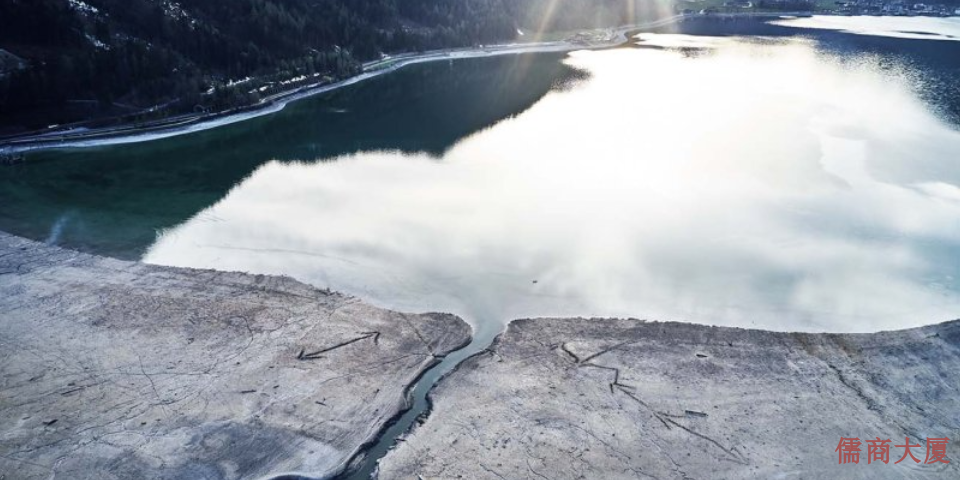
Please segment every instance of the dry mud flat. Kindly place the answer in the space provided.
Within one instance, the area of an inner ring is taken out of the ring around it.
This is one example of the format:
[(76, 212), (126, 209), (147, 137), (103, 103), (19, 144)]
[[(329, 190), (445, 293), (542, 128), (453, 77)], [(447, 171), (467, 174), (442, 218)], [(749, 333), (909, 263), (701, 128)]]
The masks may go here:
[[(101, 258), (46, 246), (0, 233), (0, 479), (250, 479), (294, 472), (322, 478), (338, 473), (405, 405), (406, 390), (439, 357), (467, 343), (470, 327), (449, 314), (407, 315), (371, 307), (354, 298), (318, 290), (286, 278), (161, 267)], [(432, 414), (381, 461), (380, 479), (535, 479), (960, 478), (960, 321), (896, 332), (858, 335), (794, 334), (630, 320), (541, 319), (514, 321), (489, 349), (465, 361), (434, 389)], [(945, 464), (918, 465), (909, 460), (896, 464), (904, 449), (891, 447), (889, 463), (867, 463), (866, 443), (859, 464), (838, 465), (835, 449), (841, 437), (877, 438), (901, 444), (908, 435), (917, 457), (925, 461), (926, 437), (949, 437)]]
[[(694, 479), (960, 478), (960, 321), (896, 332), (859, 335), (793, 334), (626, 320), (538, 319), (514, 321), (489, 350), (466, 360), (431, 393), (433, 410), (427, 420), (381, 462), (380, 478), (387, 479)], [(916, 456), (925, 461), (926, 437), (950, 437), (946, 453), (949, 464), (919, 465), (908, 459), (898, 464), (907, 435)], [(859, 464), (838, 465), (837, 446), (841, 437), (860, 437), (864, 442)], [(867, 439), (892, 439), (889, 463), (867, 462)]]
[(406, 405), (405, 393), (421, 373), (443, 355), (470, 341), (470, 326), (450, 315), (408, 315), (375, 308), (350, 297), (318, 290), (286, 278), (160, 267), (96, 257), (46, 246), (0, 233), (0, 479), (250, 479), (293, 471), (321, 477), (336, 473)]

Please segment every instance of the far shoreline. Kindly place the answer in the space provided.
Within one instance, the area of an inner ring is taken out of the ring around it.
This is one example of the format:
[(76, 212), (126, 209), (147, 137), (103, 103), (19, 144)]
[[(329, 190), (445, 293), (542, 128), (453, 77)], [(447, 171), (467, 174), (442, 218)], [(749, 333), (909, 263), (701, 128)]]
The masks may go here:
[(87, 129), (78, 124), (74, 128), (34, 133), (0, 139), (0, 165), (20, 163), (26, 153), (45, 150), (98, 147), (148, 142), (209, 130), (280, 112), (290, 103), (329, 92), (396, 71), (410, 65), (446, 60), (454, 60), (534, 53), (567, 52), (578, 50), (597, 50), (618, 47), (629, 41), (630, 36), (643, 30), (671, 25), (692, 18), (791, 18), (821, 16), (844, 16), (825, 12), (743, 12), (735, 13), (679, 14), (650, 22), (600, 29), (584, 30), (579, 33), (604, 32), (606, 37), (598, 41), (566, 40), (520, 43), (512, 43), (396, 54), (362, 64), (365, 72), (337, 82), (324, 84), (318, 83), (298, 87), (266, 97), (255, 104), (212, 113), (182, 115), (155, 120)]
[[(34, 151), (120, 145), (154, 141), (204, 131), (280, 112), (289, 104), (307, 98), (326, 93), (395, 71), (410, 65), (429, 62), (533, 53), (566, 52), (577, 50), (595, 50), (619, 46), (630, 40), (629, 36), (641, 30), (671, 25), (686, 19), (706, 16), (697, 14), (680, 14), (650, 22), (600, 29), (586, 30), (582, 32), (606, 31), (609, 35), (602, 41), (593, 43), (568, 40), (522, 43), (512, 43), (399, 54), (363, 64), (364, 72), (336, 83), (307, 85), (267, 97), (256, 104), (220, 112), (172, 117), (148, 122), (132, 123), (108, 127), (45, 132), (0, 139), (0, 166), (6, 156), (10, 157), (7, 163), (18, 163), (23, 154)], [(783, 16), (812, 15), (812, 13), (782, 12), (747, 12), (731, 14), (707, 14), (717, 18), (779, 17)]]

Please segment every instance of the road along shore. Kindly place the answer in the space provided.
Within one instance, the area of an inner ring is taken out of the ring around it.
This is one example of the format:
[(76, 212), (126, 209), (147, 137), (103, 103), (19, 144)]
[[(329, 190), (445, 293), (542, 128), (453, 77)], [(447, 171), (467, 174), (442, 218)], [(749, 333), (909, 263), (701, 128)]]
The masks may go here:
[(398, 54), (364, 64), (364, 73), (333, 83), (302, 86), (263, 98), (256, 104), (224, 112), (181, 116), (143, 123), (91, 129), (78, 128), (60, 131), (54, 130), (37, 134), (0, 139), (0, 155), (12, 155), (37, 150), (57, 148), (78, 148), (136, 143), (173, 137), (220, 127), (279, 112), (290, 103), (345, 87), (419, 63), (531, 53), (562, 52), (584, 49), (608, 48), (627, 42), (627, 33), (641, 29), (660, 27), (681, 21), (685, 15), (677, 15), (646, 23), (585, 32), (594, 34), (592, 41), (568, 40), (501, 44), (470, 48), (461, 48), (402, 54)]

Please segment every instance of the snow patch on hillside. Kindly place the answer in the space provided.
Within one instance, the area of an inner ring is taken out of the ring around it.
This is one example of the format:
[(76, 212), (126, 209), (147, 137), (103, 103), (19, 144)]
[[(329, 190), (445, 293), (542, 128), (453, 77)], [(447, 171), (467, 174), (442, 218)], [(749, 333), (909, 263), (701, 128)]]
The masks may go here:
[(74, 10), (80, 13), (88, 15), (95, 15), (99, 14), (99, 9), (86, 3), (81, 0), (68, 0), (70, 7)]
[(180, 21), (187, 22), (191, 28), (195, 27), (197, 23), (196, 19), (191, 16), (179, 3), (169, 0), (163, 0), (162, 5), (165, 15), (173, 19)]

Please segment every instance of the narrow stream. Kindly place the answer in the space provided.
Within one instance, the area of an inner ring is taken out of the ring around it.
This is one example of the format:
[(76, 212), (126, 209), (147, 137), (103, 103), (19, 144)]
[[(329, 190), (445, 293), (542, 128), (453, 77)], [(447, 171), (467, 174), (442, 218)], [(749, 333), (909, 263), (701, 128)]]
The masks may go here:
[(489, 347), (499, 333), (497, 329), (478, 327), (478, 323), (472, 323), (474, 327), (474, 337), (470, 344), (446, 356), (442, 361), (426, 371), (413, 388), (412, 393), (413, 403), (411, 408), (381, 434), (375, 445), (367, 449), (359, 468), (337, 477), (338, 480), (369, 480), (377, 470), (380, 461), (397, 443), (402, 436), (411, 430), (414, 424), (421, 416), (429, 412), (430, 407), (427, 397), (429, 393), (441, 378), (455, 368), (468, 357)]

